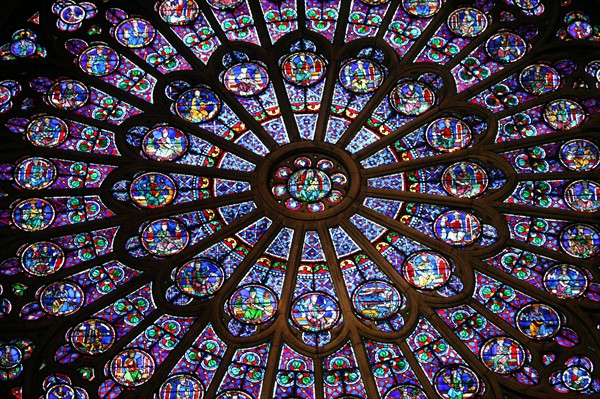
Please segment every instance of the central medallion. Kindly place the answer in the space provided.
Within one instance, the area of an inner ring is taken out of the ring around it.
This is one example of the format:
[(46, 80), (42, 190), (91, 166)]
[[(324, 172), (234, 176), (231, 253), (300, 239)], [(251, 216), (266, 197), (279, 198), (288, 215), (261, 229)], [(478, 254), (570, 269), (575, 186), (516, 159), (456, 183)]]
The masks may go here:
[(293, 218), (308, 220), (322, 220), (340, 212), (347, 208), (357, 194), (361, 181), (357, 165), (347, 152), (321, 142), (318, 146), (311, 143), (298, 143), (285, 146), (269, 156), (258, 174), (260, 182), (262, 197), (279, 215), (284, 214)]
[(301, 211), (315, 213), (321, 212), (341, 202), (347, 187), (348, 180), (346, 170), (334, 160), (318, 154), (311, 154), (294, 157), (293, 156), (280, 162), (280, 166), (275, 171), (271, 191), (277, 201), (292, 211)]
[(330, 178), (324, 171), (313, 168), (306, 168), (294, 172), (288, 180), (288, 191), (292, 197), (298, 201), (312, 203), (317, 202), (326, 197), (331, 191), (332, 183)]

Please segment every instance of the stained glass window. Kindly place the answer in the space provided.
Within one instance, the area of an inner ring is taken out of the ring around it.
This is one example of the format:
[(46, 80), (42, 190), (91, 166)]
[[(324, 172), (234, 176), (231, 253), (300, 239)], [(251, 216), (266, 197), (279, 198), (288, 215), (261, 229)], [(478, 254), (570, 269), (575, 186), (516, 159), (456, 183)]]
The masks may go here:
[(589, 0), (151, 0), (46, 0), (14, 3), (0, 19), (0, 130), (2, 154), (0, 169), (0, 386), (1, 398), (90, 399), (145, 398), (162, 399), (460, 399), (569, 398), (600, 395), (600, 137), (597, 133), (600, 109), (600, 3)]

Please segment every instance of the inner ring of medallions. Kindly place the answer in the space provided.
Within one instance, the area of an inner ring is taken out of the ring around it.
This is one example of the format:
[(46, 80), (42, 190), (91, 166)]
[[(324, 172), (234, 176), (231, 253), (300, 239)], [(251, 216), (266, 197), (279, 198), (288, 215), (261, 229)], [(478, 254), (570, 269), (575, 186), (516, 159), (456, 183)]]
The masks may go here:
[(258, 187), (258, 201), (266, 205), (265, 210), (269, 216), (279, 218), (283, 215), (294, 219), (316, 221), (330, 218), (346, 210), (354, 201), (359, 193), (362, 179), (359, 167), (347, 152), (326, 143), (299, 142), (283, 146), (267, 156), (265, 160), (258, 168), (255, 177), (255, 187)]

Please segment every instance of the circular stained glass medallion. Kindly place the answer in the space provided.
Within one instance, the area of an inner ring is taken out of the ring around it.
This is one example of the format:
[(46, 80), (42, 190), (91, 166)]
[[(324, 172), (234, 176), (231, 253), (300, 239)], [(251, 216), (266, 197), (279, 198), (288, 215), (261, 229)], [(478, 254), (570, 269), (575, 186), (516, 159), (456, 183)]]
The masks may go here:
[(23, 251), (21, 255), (21, 264), (24, 270), (29, 273), (36, 276), (45, 276), (53, 274), (62, 268), (65, 262), (65, 256), (61, 247), (52, 242), (44, 241), (28, 245)]
[(246, 62), (231, 66), (223, 75), (223, 81), (226, 88), (235, 95), (242, 96), (251, 96), (259, 94), (265, 90), (269, 83), (268, 73), (264, 67), (255, 63)]
[(116, 28), (115, 36), (118, 42), (123, 46), (134, 49), (144, 47), (148, 45), (153, 41), (156, 31), (149, 21), (141, 18), (130, 18), (121, 22)]
[(152, 376), (155, 370), (155, 363), (151, 355), (141, 349), (131, 348), (123, 351), (116, 355), (112, 360), (110, 364), (110, 372), (115, 381), (119, 384), (126, 387), (132, 387), (141, 385), (147, 382)]
[(527, 50), (527, 44), (524, 39), (515, 33), (507, 32), (502, 32), (496, 34), (489, 38), (486, 44), (486, 49), (491, 58), (499, 62), (506, 63), (510, 63), (515, 62), (524, 56)]
[(0, 348), (0, 369), (10, 369), (15, 367), (19, 365), (23, 358), (21, 350), (17, 346), (4, 344)]
[(332, 183), (329, 177), (324, 171), (314, 168), (307, 168), (305, 169), (301, 169), (293, 173), (288, 180), (288, 191), (292, 197), (301, 202), (316, 202), (322, 199), (328, 195), (332, 187)]
[(430, 290), (438, 288), (444, 285), (450, 277), (452, 272), (452, 267), (446, 258), (432, 251), (421, 251), (414, 253), (405, 260), (402, 269), (402, 273), (404, 277), (410, 284), (419, 289)]
[(391, 0), (359, 0), (366, 5), (375, 6), (376, 6), (388, 3)]
[(30, 190), (40, 190), (48, 187), (52, 185), (56, 178), (57, 172), (56, 168), (52, 162), (46, 159), (37, 157), (33, 158), (28, 158), (20, 162), (17, 166), (14, 173), (16, 183), (22, 188)]
[(548, 292), (562, 299), (577, 298), (584, 294), (588, 285), (588, 278), (580, 269), (574, 266), (565, 264), (561, 264), (548, 269), (544, 275), (544, 286)]
[(186, 135), (179, 130), (165, 126), (163, 127), (157, 127), (146, 134), (142, 143), (142, 149), (145, 155), (152, 159), (159, 161), (172, 161), (177, 159), (183, 155), (187, 149), (188, 145), (188, 141)]
[(199, 13), (199, 6), (195, 0), (164, 0), (159, 7), (159, 13), (164, 22), (169, 24), (178, 26), (187, 24), (195, 20)]
[(215, 262), (209, 259), (195, 259), (186, 263), (179, 268), (177, 272), (176, 279), (177, 286), (185, 293), (189, 295), (202, 298), (206, 298), (215, 294), (223, 284), (225, 275), (221, 267)]
[(558, 332), (561, 327), (561, 318), (555, 309), (543, 304), (529, 304), (520, 309), (516, 316), (516, 322), (517, 326), (522, 333), (528, 337), (535, 340), (543, 340), (552, 337)]
[(474, 371), (469, 368), (462, 365), (451, 365), (453, 366), (448, 366), (439, 371), (434, 380), (436, 392), (444, 399), (455, 399), (456, 397), (460, 397), (464, 399), (472, 398), (476, 396), (480, 389), (480, 381)]
[(104, 45), (97, 45), (87, 48), (79, 57), (79, 65), (82, 70), (87, 73), (94, 76), (106, 76), (116, 71), (120, 62), (120, 58), (117, 52), (113, 49)]
[(179, 399), (179, 397), (187, 399), (202, 399), (204, 396), (204, 388), (201, 382), (197, 379), (189, 375), (181, 374), (179, 375), (175, 375), (167, 379), (160, 387), (159, 396), (160, 399)]
[(402, 297), (398, 290), (389, 283), (384, 281), (367, 281), (359, 286), (354, 292), (352, 296), (352, 301), (355, 311), (365, 318), (372, 320), (383, 320), (388, 318), (395, 314), (400, 308), (403, 302)]
[(38, 198), (34, 198), (32, 199), (22, 200), (14, 206), (12, 213), (12, 219), (15, 226), (22, 230), (31, 232), (43, 230), (49, 227), (55, 219), (55, 209), (48, 201)]
[(575, 21), (568, 25), (567, 31), (570, 36), (574, 39), (585, 39), (591, 36), (593, 32), (594, 28), (589, 22), (585, 21)]
[(438, 12), (442, 5), (442, 0), (402, 0), (402, 5), (405, 10), (410, 14), (417, 17), (424, 18), (430, 17)]
[(541, 64), (537, 64), (526, 67), (519, 75), (520, 83), (527, 92), (537, 95), (541, 95), (553, 92), (560, 86), (561, 80), (559, 73), (553, 68), (547, 65)]
[(588, 140), (582, 139), (576, 139), (567, 142), (561, 147), (560, 154), (560, 161), (569, 169), (575, 171), (587, 171), (594, 170), (600, 161), (600, 150), (596, 144)]
[(130, 189), (130, 195), (135, 204), (142, 208), (159, 208), (170, 204), (175, 198), (177, 191), (175, 183), (169, 176), (159, 173), (145, 173), (133, 180)]
[(431, 108), (435, 102), (435, 95), (434, 91), (422, 83), (414, 81), (406, 81), (396, 86), (391, 92), (389, 97), (391, 106), (401, 114), (414, 116), (422, 114)]
[(75, 313), (80, 309), (84, 302), (85, 296), (80, 286), (74, 283), (66, 281), (57, 281), (44, 288), (40, 295), (40, 302), (44, 311), (53, 316), (66, 316)]
[(561, 245), (565, 252), (570, 255), (579, 258), (590, 258), (600, 253), (600, 233), (595, 227), (585, 224), (574, 224), (565, 228), (561, 235)]
[(14, 42), (11, 46), (11, 50), (12, 54), (16, 55), (23, 58), (29, 57), (36, 53), (37, 47), (34, 41), (26, 39), (22, 39)]
[(183, 225), (178, 221), (170, 219), (161, 219), (151, 223), (145, 227), (141, 235), (143, 244), (147, 251), (156, 256), (171, 256), (177, 254), (186, 247), (189, 240), (189, 234)]
[(182, 118), (190, 122), (199, 124), (208, 122), (214, 119), (219, 113), (221, 106), (221, 102), (214, 92), (204, 88), (196, 88), (183, 93), (177, 98), (176, 105), (177, 114)]
[(562, 381), (565, 385), (565, 386), (574, 391), (583, 391), (587, 389), (593, 382), (593, 378), (589, 371), (585, 368), (576, 366), (573, 366), (566, 369), (562, 374)]
[(277, 162), (278, 166), (274, 171), (269, 171), (274, 176), (269, 185), (272, 196), (278, 203), (293, 211), (312, 214), (327, 211), (342, 202), (352, 185), (348, 177), (349, 173), (345, 163), (330, 157), (324, 157), (317, 154), (308, 154), (304, 156), (292, 155)]
[(351, 92), (360, 94), (373, 92), (380, 86), (384, 79), (384, 73), (382, 67), (375, 62), (365, 59), (357, 59), (346, 62), (341, 68), (339, 78), (340, 82), (345, 89)]
[(523, 365), (526, 359), (526, 355), (525, 350), (519, 342), (509, 337), (499, 336), (489, 340), (481, 347), (481, 357), (486, 367), (495, 372), (502, 375), (510, 374), (520, 369)]
[(596, 212), (600, 207), (600, 184), (594, 181), (584, 180), (579, 180), (570, 184), (565, 191), (565, 201), (569, 207), (576, 211), (583, 212)]
[(484, 13), (477, 9), (469, 7), (463, 7), (465, 8), (460, 8), (452, 12), (448, 17), (447, 24), (450, 30), (455, 34), (462, 37), (475, 37), (480, 35), (488, 26), (488, 20)]
[(32, 144), (42, 147), (56, 147), (65, 141), (69, 133), (69, 129), (66, 123), (62, 120), (56, 117), (49, 116), (45, 116), (34, 119), (27, 128), (27, 137)]
[(69, 111), (78, 109), (84, 106), (88, 100), (90, 95), (89, 90), (86, 85), (78, 81), (69, 79), (65, 80), (62, 80), (54, 84), (48, 91), (47, 96), (50, 103), (59, 110), (65, 110)]
[(444, 117), (436, 120), (429, 125), (426, 132), (426, 138), (428, 143), (435, 149), (442, 152), (453, 152), (467, 147), (471, 144), (472, 136), (469, 126), (464, 122), (456, 118), (448, 117)]
[(580, 125), (585, 118), (585, 113), (580, 105), (575, 101), (564, 99), (561, 99), (550, 102), (544, 109), (543, 114), (544, 119), (548, 125), (557, 130), (567, 130), (572, 129)]
[(79, 5), (73, 4), (72, 5), (68, 5), (61, 10), (59, 14), (60, 18), (64, 23), (69, 24), (79, 24), (84, 20), (86, 16), (86, 12), (84, 8)]
[(338, 322), (340, 315), (340, 311), (336, 301), (328, 294), (321, 292), (311, 292), (302, 295), (293, 302), (291, 313), (292, 322), (300, 329), (309, 332), (319, 332), (324, 331), (332, 327)]
[(214, 8), (220, 10), (229, 10), (234, 9), (244, 2), (244, 0), (208, 0), (209, 5)]
[(306, 52), (297, 52), (291, 54), (283, 59), (281, 63), (281, 69), (283, 77), (287, 82), (300, 86), (312, 86), (321, 81), (325, 74), (326, 70), (326, 63), (322, 57), (316, 53)]
[(236, 290), (231, 296), (229, 302), (229, 310), (232, 316), (237, 320), (244, 323), (253, 324), (261, 324), (267, 322), (273, 318), (278, 306), (278, 299), (274, 292), (268, 287), (260, 285), (247, 285)]
[(471, 162), (458, 162), (447, 167), (442, 174), (443, 187), (450, 195), (463, 198), (471, 198), (479, 196), (487, 189), (488, 183), (488, 177), (486, 171), (480, 166)]
[(65, 384), (58, 384), (51, 386), (48, 390), (44, 399), (60, 399), (64, 398), (69, 399), (73, 399), (77, 398), (77, 393), (75, 389), (69, 385)]
[(542, 0), (513, 0), (514, 4), (523, 9), (528, 10), (532, 10), (536, 8), (542, 4)]
[(427, 396), (421, 388), (415, 386), (409, 385), (400, 385), (393, 388), (386, 394), (385, 399), (427, 399)]
[(437, 237), (447, 244), (455, 246), (465, 246), (474, 243), (479, 237), (481, 233), (481, 222), (472, 214), (460, 211), (447, 211), (438, 217), (435, 222), (435, 233)]
[(247, 393), (242, 391), (238, 391), (233, 390), (229, 391), (226, 391), (218, 395), (216, 399), (254, 399)]
[(116, 335), (115, 331), (111, 325), (105, 321), (100, 319), (89, 319), (80, 323), (71, 330), (70, 335), (70, 341), (74, 348), (83, 354), (90, 355), (95, 355), (106, 352), (114, 343), (116, 339)]

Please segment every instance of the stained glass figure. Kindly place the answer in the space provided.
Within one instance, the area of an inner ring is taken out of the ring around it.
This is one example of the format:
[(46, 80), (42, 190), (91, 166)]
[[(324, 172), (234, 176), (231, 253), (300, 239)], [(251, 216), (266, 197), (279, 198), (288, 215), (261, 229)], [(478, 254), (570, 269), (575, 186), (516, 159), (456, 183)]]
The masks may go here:
[(516, 322), (520, 331), (528, 337), (533, 339), (540, 340), (551, 337), (557, 333), (561, 326), (561, 322), (559, 314), (552, 308), (543, 304), (531, 304), (520, 309), (516, 317)]
[(544, 285), (547, 291), (560, 298), (576, 298), (580, 296), (585, 292), (588, 285), (588, 280), (586, 274), (576, 267), (571, 265), (564, 264), (551, 267), (544, 273)]
[(434, 149), (444, 152), (451, 152), (468, 147), (471, 143), (472, 139), (472, 135), (469, 126), (464, 122), (456, 118), (447, 117), (439, 119), (433, 122), (427, 129), (426, 135), (427, 141)]
[(68, 127), (65, 122), (58, 118), (49, 116), (33, 120), (27, 129), (27, 135), (29, 140), (35, 145), (46, 147), (54, 147), (62, 143), (66, 139), (68, 132)]
[(84, 354), (91, 355), (96, 355), (107, 351), (113, 344), (115, 342), (116, 334), (112, 326), (105, 321), (98, 319), (90, 319), (82, 322), (75, 326), (70, 335), (70, 339), (71, 343), (75, 349)]
[(481, 351), (481, 357), (485, 365), (491, 370), (500, 374), (509, 374), (521, 368), (526, 358), (526, 354), (524, 349), (519, 342), (511, 338), (500, 336), (490, 340), (483, 345)]
[(552, 102), (545, 107), (543, 116), (545, 121), (553, 128), (559, 130), (567, 130), (579, 126), (585, 117), (584, 111), (578, 103), (570, 100), (561, 99)]
[(559, 87), (561, 80), (559, 73), (555, 69), (550, 66), (542, 64), (535, 64), (524, 69), (519, 76), (521, 85), (526, 91), (536, 95), (543, 95), (554, 91)]
[(349, 61), (343, 65), (339, 75), (339, 79), (343, 87), (349, 91), (355, 93), (367, 93), (375, 91), (382, 83), (384, 76), (383, 72), (380, 66), (369, 60), (359, 59)]
[(204, 88), (189, 90), (183, 93), (177, 98), (176, 105), (177, 114), (182, 118), (193, 123), (202, 123), (207, 122), (215, 118), (219, 112), (221, 105), (220, 101), (216, 94), (209, 90)]
[(323, 77), (326, 71), (326, 64), (322, 57), (317, 54), (306, 52), (297, 52), (286, 57), (281, 63), (281, 68), (284, 79), (290, 83), (300, 86), (311, 86), (319, 82)]
[(594, 170), (600, 161), (600, 150), (595, 143), (584, 139), (575, 139), (564, 144), (561, 149), (560, 156), (560, 160), (568, 169), (576, 171), (587, 171)]
[(465, 37), (474, 37), (478, 36), (487, 28), (488, 20), (484, 13), (476, 8), (465, 7), (456, 10), (449, 15), (447, 24), (449, 28), (455, 35)]
[(503, 33), (499, 33), (491, 37), (486, 44), (486, 49), (491, 58), (503, 63), (512, 63), (523, 57), (526, 51), (527, 45), (523, 38), (516, 34), (508, 32)]
[(338, 322), (340, 310), (336, 302), (330, 295), (320, 292), (310, 292), (303, 295), (297, 299), (292, 306), (291, 317), (293, 322), (302, 330), (312, 332), (320, 332), (330, 328)]
[(46, 229), (51, 225), (55, 218), (55, 208), (49, 202), (44, 199), (38, 198), (33, 198), (35, 199), (23, 200), (16, 204), (12, 212), (12, 217), (13, 221), (17, 227), (23, 230), (32, 232)]
[(396, 313), (402, 303), (402, 299), (396, 289), (387, 282), (374, 281), (370, 281), (363, 284), (354, 291), (353, 298), (353, 303), (355, 310), (365, 318), (378, 320), (385, 319)]
[(600, 140), (597, 133), (600, 79), (598, 6), (582, 0), (478, 0), (462, 2), (439, 0), (132, 0), (55, 0), (6, 6), (6, 29), (0, 29), (0, 134), (5, 151), (0, 167), (0, 397), (60, 399), (262, 399), (271, 398), (308, 399), (512, 399), (599, 396), (600, 224)]
[(62, 80), (53, 85), (49, 90), (48, 95), (48, 99), (52, 105), (59, 109), (72, 110), (80, 108), (88, 101), (89, 95), (89, 91), (83, 83), (73, 80)]
[(159, 4), (159, 14), (162, 19), (169, 24), (174, 25), (185, 25), (195, 20), (199, 13), (199, 6), (195, 0), (165, 0)]
[(390, 94), (390, 102), (393, 108), (400, 113), (406, 115), (419, 115), (425, 112), (432, 107), (435, 101), (435, 94), (430, 88), (419, 82), (412, 82), (405, 82), (395, 87)]
[(81, 288), (77, 284), (59, 281), (51, 284), (43, 289), (40, 295), (40, 301), (44, 311), (53, 316), (63, 316), (72, 314), (79, 310), (83, 303), (84, 299), (84, 294)]
[(277, 309), (277, 301), (276, 296), (272, 290), (267, 287), (258, 285), (248, 285), (237, 290), (233, 293), (229, 302), (229, 308), (233, 317), (242, 322), (252, 324), (260, 324), (269, 321), (274, 315)]
[(186, 229), (178, 221), (170, 219), (162, 219), (150, 223), (143, 231), (141, 235), (143, 245), (151, 254), (159, 256), (168, 256), (173, 255), (183, 250), (189, 241), (189, 235)]
[(403, 0), (402, 5), (407, 12), (415, 16), (420, 17), (430, 17), (438, 12), (442, 4), (442, 0)]
[(91, 75), (98, 76), (104, 76), (113, 72), (118, 68), (119, 62), (119, 56), (117, 52), (108, 46), (98, 45), (87, 48), (79, 57), (79, 65), (83, 71)]
[(561, 234), (561, 245), (568, 254), (575, 257), (584, 258), (589, 258), (593, 257), (599, 253), (598, 243), (600, 242), (600, 233), (595, 227), (585, 224), (575, 224), (567, 227)]
[(136, 178), (132, 183), (130, 189), (130, 195), (135, 204), (143, 208), (156, 208), (166, 206), (172, 202), (176, 194), (176, 188), (175, 183), (169, 176), (158, 173), (146, 173)]
[(414, 253), (405, 260), (402, 271), (404, 278), (412, 285), (420, 289), (435, 289), (441, 287), (447, 282), (451, 275), (452, 269), (447, 259), (437, 253), (429, 251), (423, 251)]
[(119, 384), (126, 386), (135, 386), (144, 384), (151, 377), (155, 369), (155, 365), (151, 355), (144, 351), (136, 349), (129, 349), (118, 354), (113, 360), (110, 365), (110, 370), (111, 374)]
[(457, 197), (470, 198), (481, 195), (487, 188), (488, 184), (488, 179), (487, 172), (477, 164), (469, 162), (460, 162), (451, 165), (442, 173), (443, 188), (450, 194)]
[(269, 81), (266, 69), (260, 65), (253, 63), (242, 63), (232, 66), (226, 71), (223, 77), (224, 83), (228, 90), (237, 95), (242, 96), (251, 96), (261, 93), (267, 86)]
[(205, 298), (215, 294), (223, 284), (224, 278), (224, 273), (221, 267), (213, 261), (208, 259), (196, 259), (188, 262), (180, 267), (177, 272), (176, 282), (178, 286), (184, 293), (201, 298)]
[(472, 214), (460, 211), (447, 211), (438, 217), (435, 223), (435, 232), (437, 237), (448, 244), (456, 246), (460, 246), (469, 245), (475, 242), (479, 237), (481, 233), (481, 222)]
[(32, 30), (26, 29), (22, 29), (15, 32), (12, 36), (12, 42), (4, 45), (0, 47), (0, 58), (5, 61), (20, 58), (41, 58), (46, 57), (47, 53), (46, 49), (41, 45), (37, 43), (37, 35)]
[(473, 370), (470, 369), (461, 365), (449, 366), (440, 371), (435, 380), (435, 385), (436, 391), (443, 399), (451, 399), (459, 397), (465, 398), (470, 398), (474, 397), (478, 394), (480, 387), (479, 379)]
[(160, 161), (171, 161), (180, 157), (186, 151), (188, 144), (188, 140), (184, 133), (176, 129), (167, 127), (159, 127), (148, 132), (144, 138), (142, 144), (142, 150), (150, 158)]
[(19, 163), (15, 170), (15, 182), (24, 189), (33, 190), (40, 190), (49, 187), (55, 181), (57, 172), (56, 167), (49, 160), (42, 158), (27, 158)]

